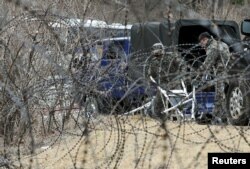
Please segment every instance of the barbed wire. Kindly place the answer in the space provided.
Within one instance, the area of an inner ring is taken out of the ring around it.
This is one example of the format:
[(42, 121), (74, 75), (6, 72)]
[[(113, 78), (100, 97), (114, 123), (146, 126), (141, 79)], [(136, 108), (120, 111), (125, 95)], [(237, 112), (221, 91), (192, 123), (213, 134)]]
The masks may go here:
[[(242, 89), (242, 97), (249, 97), (249, 64), (239, 70), (233, 68), (246, 64), (241, 61), (249, 55), (249, 41), (241, 41), (229, 46), (230, 50), (244, 45), (244, 48), (232, 53), (232, 60), (227, 68), (235, 73), (216, 77), (209, 70), (203, 71), (197, 70), (206, 56), (204, 49), (195, 42), (168, 46), (163, 46), (165, 53), (162, 60), (166, 61), (163, 66), (156, 65), (156, 69), (162, 69), (161, 78), (168, 80), (160, 83), (153, 83), (156, 79), (148, 77), (152, 48), (143, 49), (129, 53), (124, 60), (117, 55), (113, 56), (107, 54), (108, 59), (92, 60), (86, 48), (92, 45), (98, 46), (96, 39), (99, 34), (91, 33), (83, 28), (77, 32), (74, 39), (63, 39), (62, 35), (70, 33), (64, 30), (55, 30), (49, 23), (73, 18), (69, 16), (63, 16), (53, 12), (52, 7), (45, 10), (33, 10), (33, 6), (19, 0), (7, 2), (24, 11), (22, 14), (9, 20), (0, 30), (0, 70), (0, 145), (0, 167), (11, 168), (133, 168), (202, 168), (207, 161), (206, 154), (211, 151), (224, 152), (249, 152), (249, 125), (237, 126), (230, 124), (217, 125), (209, 122), (202, 125), (189, 118), (192, 106), (188, 100), (192, 98), (194, 79), (198, 81), (195, 92), (214, 92), (214, 84), (221, 81), (226, 83), (229, 78), (236, 89)], [(161, 102), (166, 113), (160, 117), (154, 114), (153, 105), (155, 94), (160, 88), (162, 93)], [(174, 89), (182, 89), (187, 95), (176, 94), (177, 102), (181, 104), (170, 110), (166, 95), (172, 97)], [(126, 1), (125, 10), (125, 26), (129, 25), (129, 11), (133, 6), (131, 1)], [(197, 103), (195, 111), (201, 114), (210, 109), (199, 110), (203, 103)], [(87, 1), (87, 7), (82, 18), (84, 20), (90, 8), (92, 1)], [(232, 96), (236, 91), (228, 84), (224, 90), (231, 91)], [(244, 104), (245, 112), (249, 112), (249, 105)], [(211, 104), (204, 95), (204, 104)], [(181, 118), (177, 111), (185, 112)], [(205, 75), (210, 77), (206, 79), (201, 79)], [(80, 33), (84, 33), (84, 37), (80, 37)], [(226, 101), (219, 101), (222, 105)], [(237, 38), (231, 41), (239, 41)], [(226, 103), (231, 104), (229, 99)], [(107, 37), (103, 35), (100, 39)], [(226, 97), (230, 96), (230, 91)]]

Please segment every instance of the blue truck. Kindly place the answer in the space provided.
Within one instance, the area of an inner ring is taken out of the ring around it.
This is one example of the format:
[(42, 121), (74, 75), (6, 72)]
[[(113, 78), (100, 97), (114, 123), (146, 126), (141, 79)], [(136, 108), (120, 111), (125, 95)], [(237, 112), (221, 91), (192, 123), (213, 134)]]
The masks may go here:
[[(150, 114), (150, 110), (151, 111), (149, 102), (151, 102), (156, 92), (157, 88), (155, 85), (149, 85), (145, 80), (144, 76), (136, 79), (130, 75), (132, 70), (133, 72), (135, 70), (132, 65), (133, 58), (130, 57), (136, 57), (135, 53), (131, 53), (131, 37), (117, 37), (115, 38), (108, 38), (100, 40), (95, 41), (92, 45), (90, 51), (92, 55), (93, 60), (95, 62), (94, 67), (105, 72), (105, 74), (95, 75), (96, 77), (91, 80), (98, 84), (95, 91), (89, 91), (85, 94), (84, 101), (84, 105), (85, 111), (88, 117), (95, 114), (100, 113), (117, 113), (133, 114), (137, 111), (144, 109), (148, 111), (142, 110), (148, 114)], [(211, 112), (213, 107), (214, 97), (214, 92), (200, 92), (196, 94), (196, 100), (199, 105), (199, 111), (206, 112)], [(186, 106), (182, 113), (187, 114), (191, 114), (192, 104), (186, 104)], [(94, 69), (90, 69), (92, 74)], [(89, 73), (85, 72), (85, 76)], [(139, 67), (139, 63), (137, 66)]]
[[(100, 113), (108, 114), (111, 113), (121, 113), (131, 108), (139, 105), (145, 96), (145, 86), (139, 85), (130, 79), (127, 75), (128, 67), (128, 63), (130, 59), (131, 42), (130, 37), (117, 37), (113, 38), (108, 38), (97, 40), (88, 47), (89, 57), (92, 58), (88, 61), (86, 61), (86, 57), (82, 54), (80, 58), (74, 58), (79, 61), (75, 61), (75, 67), (81, 68), (80, 71), (79, 76), (81, 87), (87, 89), (82, 92), (81, 101), (87, 115), (88, 116)], [(88, 65), (86, 69), (76, 64), (84, 65), (85, 60)], [(83, 53), (80, 47), (79, 53)]]

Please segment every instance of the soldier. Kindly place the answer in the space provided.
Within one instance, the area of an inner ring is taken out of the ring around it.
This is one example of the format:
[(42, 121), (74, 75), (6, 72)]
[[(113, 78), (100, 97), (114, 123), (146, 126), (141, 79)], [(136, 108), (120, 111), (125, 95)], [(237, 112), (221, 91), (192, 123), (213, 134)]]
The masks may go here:
[(155, 43), (152, 47), (150, 56), (149, 57), (146, 61), (146, 66), (144, 71), (147, 78), (149, 78), (151, 76), (156, 80), (157, 84), (161, 84), (162, 75), (162, 65), (164, 57), (164, 53), (165, 53), (163, 44), (159, 43)]
[[(221, 41), (216, 41), (208, 32), (204, 32), (199, 35), (199, 41), (201, 45), (201, 46), (205, 48), (207, 57), (206, 58), (203, 64), (199, 67), (198, 71), (207, 73), (212, 71), (212, 73), (215, 77), (219, 77), (223, 78), (223, 76), (225, 76), (227, 71), (227, 67), (230, 59), (230, 54), (228, 45)], [(222, 120), (226, 119), (225, 105), (222, 100), (225, 100), (225, 92), (224, 94), (225, 82), (220, 79), (215, 79), (215, 105), (212, 115), (213, 113), (213, 120), (212, 122), (216, 123), (220, 123), (223, 121)]]
[[(170, 85), (171, 79), (173, 78), (174, 74), (178, 68), (177, 63), (176, 65), (175, 57), (172, 55), (167, 55), (165, 51), (164, 47), (162, 43), (155, 43), (152, 47), (150, 56), (147, 58), (146, 63), (144, 69), (144, 73), (145, 77), (149, 82), (154, 85), (158, 85), (165, 90), (171, 88)], [(165, 104), (165, 100), (166, 100), (162, 94), (159, 90), (158, 91), (157, 89), (155, 98), (153, 100), (152, 112), (152, 116), (156, 118), (161, 121), (167, 120), (166, 119), (166, 114), (162, 112), (164, 110)], [(156, 84), (151, 83), (153, 81), (149, 78), (151, 77), (155, 80)]]

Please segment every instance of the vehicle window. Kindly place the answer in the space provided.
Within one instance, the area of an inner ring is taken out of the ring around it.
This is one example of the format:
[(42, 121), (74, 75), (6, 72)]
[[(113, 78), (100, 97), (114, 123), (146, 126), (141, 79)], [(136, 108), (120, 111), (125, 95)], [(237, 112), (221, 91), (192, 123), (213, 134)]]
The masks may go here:
[(103, 54), (103, 45), (99, 43), (100, 44), (95, 44), (91, 46), (90, 50), (91, 60), (93, 61), (97, 61), (101, 59)]
[(182, 26), (179, 32), (178, 46), (178, 50), (181, 55), (187, 63), (189, 63), (192, 67), (197, 68), (199, 67), (204, 60), (206, 56), (205, 50), (199, 45), (198, 37), (200, 33), (208, 31), (209, 33), (209, 31), (206, 27), (200, 25), (196, 25), (192, 26)]
[[(196, 44), (200, 43), (198, 41), (198, 37), (200, 33), (205, 32), (209, 32), (211, 31), (207, 31), (209, 30), (203, 26), (199, 25), (194, 25), (196, 26), (185, 26), (181, 27), (180, 31), (179, 32), (178, 44), (180, 45), (181, 44)], [(187, 46), (188, 48), (191, 46)]]
[(125, 53), (124, 52), (123, 46), (123, 42), (119, 41), (113, 41), (115, 42), (111, 42), (107, 45), (106, 58), (108, 59), (112, 59), (125, 58), (123, 57)]
[(237, 35), (238, 35), (236, 32), (235, 28), (231, 26), (227, 25), (219, 25), (220, 31), (221, 29), (220, 36), (224, 39), (238, 39)]

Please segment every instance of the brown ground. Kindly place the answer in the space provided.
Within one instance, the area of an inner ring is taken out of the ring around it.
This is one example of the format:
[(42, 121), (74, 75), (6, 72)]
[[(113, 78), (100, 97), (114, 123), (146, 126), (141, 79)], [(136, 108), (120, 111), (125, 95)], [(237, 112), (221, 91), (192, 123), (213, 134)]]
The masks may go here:
[[(73, 129), (64, 130), (64, 133), (60, 136), (59, 132), (49, 138), (44, 140), (43, 144), (36, 146), (36, 151), (37, 155), (32, 156), (22, 155), (21, 162), (24, 167), (32, 166), (32, 168), (60, 169), (79, 168), (93, 169), (94, 168), (110, 168), (129, 169), (133, 168), (146, 169), (155, 169), (167, 167), (172, 169), (207, 168), (207, 158), (208, 152), (234, 152), (238, 151), (243, 152), (249, 152), (250, 148), (249, 143), (250, 139), (248, 127), (222, 126), (216, 126), (198, 125), (194, 123), (167, 122), (164, 130), (164, 126), (160, 127), (158, 122), (151, 119), (139, 116), (123, 117), (116, 117), (99, 117), (101, 120), (91, 122), (89, 135), (85, 133), (82, 137), (73, 134), (81, 134), (80, 129)], [(21, 165), (17, 161), (16, 165)]]

